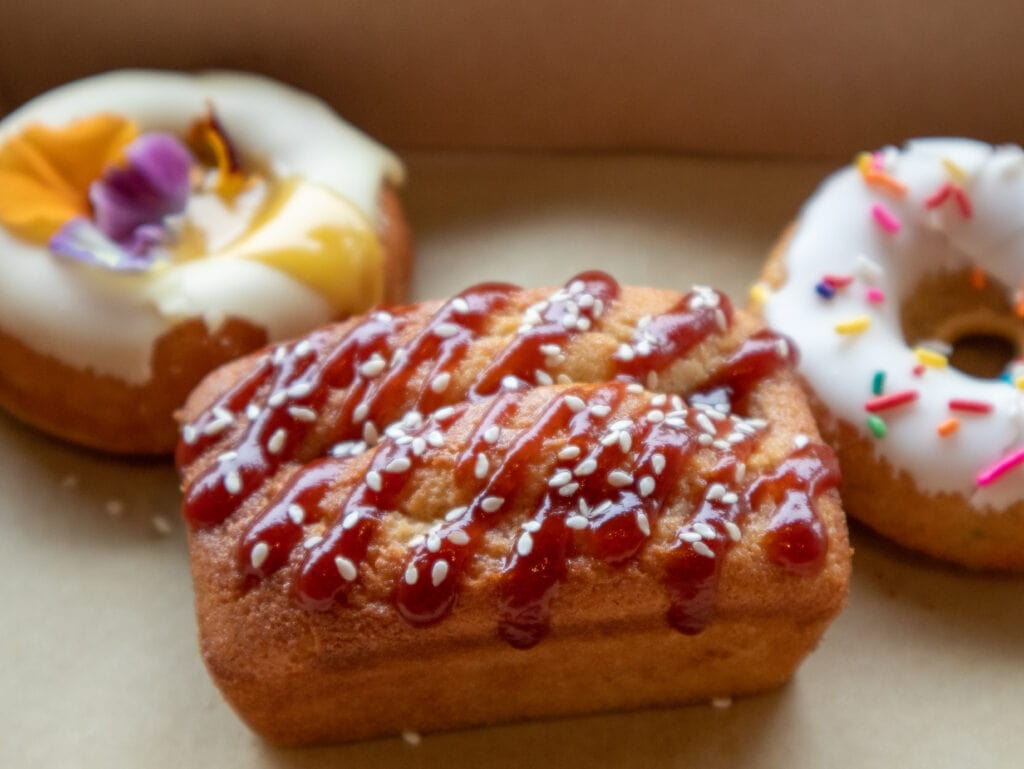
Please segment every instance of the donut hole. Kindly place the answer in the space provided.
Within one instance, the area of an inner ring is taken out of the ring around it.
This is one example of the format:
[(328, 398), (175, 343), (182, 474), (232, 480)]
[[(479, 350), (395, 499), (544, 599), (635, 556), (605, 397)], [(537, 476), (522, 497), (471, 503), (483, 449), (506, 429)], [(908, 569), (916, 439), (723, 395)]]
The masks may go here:
[(988, 276), (983, 285), (974, 285), (969, 271), (929, 275), (917, 285), (901, 308), (901, 319), (904, 338), (909, 347), (924, 346), (945, 348), (951, 366), (968, 375), (980, 379), (999, 379), (1012, 361), (1024, 354), (1024, 321), (1016, 315), (1009, 299), (1011, 295), (1004, 284)]

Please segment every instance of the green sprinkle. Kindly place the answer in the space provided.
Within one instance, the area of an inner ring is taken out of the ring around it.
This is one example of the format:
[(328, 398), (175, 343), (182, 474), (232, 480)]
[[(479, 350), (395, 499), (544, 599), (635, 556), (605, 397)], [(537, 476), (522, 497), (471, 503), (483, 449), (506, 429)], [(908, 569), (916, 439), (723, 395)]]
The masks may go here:
[(875, 438), (884, 438), (887, 434), (887, 427), (884, 421), (876, 415), (869, 415), (866, 420), (866, 423)]
[(877, 396), (882, 394), (884, 390), (885, 378), (885, 372), (881, 370), (875, 372), (872, 382), (872, 393)]

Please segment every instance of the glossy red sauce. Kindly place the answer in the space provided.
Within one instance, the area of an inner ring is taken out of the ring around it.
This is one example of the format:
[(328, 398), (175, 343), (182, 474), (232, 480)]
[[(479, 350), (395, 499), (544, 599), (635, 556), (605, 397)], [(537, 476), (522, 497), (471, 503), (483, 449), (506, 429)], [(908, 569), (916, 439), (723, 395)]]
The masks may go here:
[[(309, 608), (326, 608), (346, 599), (385, 515), (399, 507), (414, 473), (443, 444), (445, 431), (476, 401), (488, 401), (456, 463), (453, 484), (468, 504), (438, 523), (420, 542), (412, 544), (395, 590), (396, 608), (409, 623), (426, 626), (445, 617), (458, 602), (459, 587), (486, 537), (514, 509), (535, 511), (516, 538), (503, 569), (498, 608), (499, 634), (514, 647), (531, 647), (549, 632), (549, 605), (575, 556), (583, 554), (615, 567), (637, 558), (665, 509), (685, 493), (692, 511), (670, 552), (664, 580), (670, 599), (669, 622), (684, 633), (698, 633), (713, 618), (715, 585), (721, 564), (751, 508), (770, 504), (775, 511), (763, 544), (773, 562), (802, 574), (818, 568), (828, 545), (812, 501), (839, 481), (834, 456), (820, 444), (800, 448), (772, 473), (750, 480), (739, 467), (755, 449), (760, 431), (751, 427), (737, 442), (735, 420), (705, 412), (718, 403), (740, 408), (758, 381), (796, 360), (792, 346), (766, 331), (747, 339), (690, 400), (700, 406), (686, 409), (678, 398), (630, 392), (631, 382), (644, 383), (712, 335), (726, 331), (733, 315), (728, 300), (713, 291), (694, 290), (667, 312), (644, 321), (615, 363), (618, 381), (586, 388), (565, 387), (525, 427), (518, 415), (527, 389), (544, 382), (549, 364), (578, 335), (600, 327), (601, 318), (620, 293), (617, 283), (602, 272), (580, 274), (546, 301), (534, 306), (513, 339), (473, 383), (453, 383), (452, 376), (491, 316), (507, 304), (515, 289), (502, 283), (477, 286), (446, 302), (411, 339), (407, 310), (371, 314), (330, 347), (322, 333), (265, 359), (192, 425), (191, 441), (178, 447), (182, 467), (200, 458), (228, 431), (233, 448), (208, 464), (186, 490), (185, 516), (196, 529), (221, 523), (287, 461), (307, 461), (281, 487), (245, 531), (239, 553), (240, 569), (250, 583), (285, 567), (298, 551), (295, 590)], [(297, 450), (328, 398), (341, 398), (338, 421), (329, 431), (334, 441), (371, 444), (391, 424), (386, 438), (347, 495), (336, 487), (350, 457), (302, 458)], [(708, 478), (681, 485), (697, 459), (714, 467)], [(304, 526), (325, 519), (332, 521), (320, 538), (304, 539)], [(543, 465), (551, 484), (527, 489), (524, 481)]]

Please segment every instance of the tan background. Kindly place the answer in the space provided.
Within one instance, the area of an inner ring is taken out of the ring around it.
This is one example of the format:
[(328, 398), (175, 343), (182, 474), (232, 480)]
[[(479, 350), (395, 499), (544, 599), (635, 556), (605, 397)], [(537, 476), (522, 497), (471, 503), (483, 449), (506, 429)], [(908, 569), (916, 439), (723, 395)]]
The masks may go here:
[(1024, 58), (1021, 54), (1024, 4), (1013, 0), (732, 0), (309, 0), (179, 0), (175, 2), (131, 2), (127, 0), (0, 0), (0, 111), (58, 83), (86, 73), (130, 65), (249, 68), (282, 78), (328, 98), (358, 125), (402, 148), (653, 148), (722, 153), (848, 154), (922, 134), (965, 134), (996, 141), (1019, 140), (1024, 119)]

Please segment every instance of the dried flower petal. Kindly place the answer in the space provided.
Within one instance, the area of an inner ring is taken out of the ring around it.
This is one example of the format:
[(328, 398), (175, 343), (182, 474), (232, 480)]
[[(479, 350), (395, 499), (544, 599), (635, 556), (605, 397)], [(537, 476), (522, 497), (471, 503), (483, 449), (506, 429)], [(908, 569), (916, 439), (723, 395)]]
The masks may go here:
[[(137, 271), (148, 269), (152, 263), (152, 251), (149, 246), (136, 253), (112, 240), (89, 220), (84, 217), (77, 217), (64, 225), (50, 240), (49, 249), (56, 255), (118, 271)], [(152, 236), (152, 229), (146, 231), (145, 235)], [(152, 225), (146, 225), (142, 230)]]

